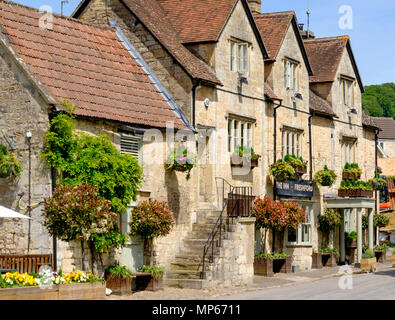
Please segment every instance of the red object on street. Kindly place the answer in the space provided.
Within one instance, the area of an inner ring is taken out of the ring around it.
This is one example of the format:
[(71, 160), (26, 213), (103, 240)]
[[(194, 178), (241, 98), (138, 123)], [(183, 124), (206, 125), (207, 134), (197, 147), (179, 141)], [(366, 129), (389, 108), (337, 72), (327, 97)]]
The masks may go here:
[(388, 202), (386, 203), (380, 203), (380, 204), (379, 208), (382, 209), (389, 209), (390, 207), (390, 203)]

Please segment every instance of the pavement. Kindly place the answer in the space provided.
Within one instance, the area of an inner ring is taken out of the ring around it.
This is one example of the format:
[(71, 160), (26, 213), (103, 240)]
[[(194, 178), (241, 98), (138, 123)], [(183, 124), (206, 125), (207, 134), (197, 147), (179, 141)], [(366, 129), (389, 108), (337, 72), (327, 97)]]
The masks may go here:
[[(129, 295), (111, 295), (105, 298), (108, 300), (201, 300), (224, 299), (270, 299), (274, 297), (282, 297), (280, 299), (292, 299), (292, 295), (286, 295), (285, 292), (292, 292), (297, 293), (299, 288), (304, 291), (296, 296), (296, 299), (303, 299), (303, 292), (310, 292), (305, 288), (312, 287), (315, 292), (315, 296), (320, 296), (320, 289), (324, 288), (328, 285), (333, 286), (339, 282), (338, 278), (345, 274), (340, 265), (336, 267), (326, 267), (319, 269), (288, 274), (282, 273), (275, 274), (275, 277), (254, 276), (251, 284), (243, 287), (223, 288), (216, 288), (203, 290), (166, 287), (162, 290), (154, 292), (147, 291), (135, 292)], [(387, 274), (391, 275), (395, 277), (395, 271), (390, 262), (391, 260), (390, 255), (385, 264), (377, 264), (377, 273), (365, 274), (358, 268), (352, 267), (352, 272), (359, 281), (365, 276), (370, 275), (369, 281), (374, 285), (375, 281), (378, 277), (374, 278), (375, 275), (382, 276), (383, 283), (388, 280)], [(339, 296), (337, 292), (332, 292), (334, 297)], [(289, 286), (298, 286), (289, 291)], [(306, 299), (312, 295), (306, 295)], [(332, 295), (326, 298), (331, 299)], [(393, 298), (395, 300), (395, 290)], [(395, 288), (394, 283), (391, 286)]]

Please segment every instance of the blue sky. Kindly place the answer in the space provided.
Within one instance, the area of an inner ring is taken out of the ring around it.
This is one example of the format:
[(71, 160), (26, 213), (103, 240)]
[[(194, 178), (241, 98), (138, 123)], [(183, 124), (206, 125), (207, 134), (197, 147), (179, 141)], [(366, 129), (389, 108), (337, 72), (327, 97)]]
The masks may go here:
[[(351, 36), (351, 42), (353, 49), (362, 78), (365, 85), (385, 83), (386, 82), (395, 82), (395, 1), (391, 0), (310, 0), (310, 6), (311, 16), (310, 23), (311, 29), (317, 37), (323, 37), (347, 34)], [(263, 0), (263, 12), (285, 11), (292, 10), (296, 12), (299, 23), (306, 23), (306, 12), (308, 4), (308, 0)], [(16, 2), (37, 8), (43, 5), (48, 5), (52, 7), (55, 12), (60, 13), (60, 4), (61, 0), (13, 0)], [(344, 15), (339, 13), (339, 8), (344, 5), (350, 6), (352, 10), (352, 29), (341, 29), (339, 25), (339, 20)], [(69, 16), (81, 1), (78, 0), (69, 0), (69, 3), (64, 5), (64, 14)]]

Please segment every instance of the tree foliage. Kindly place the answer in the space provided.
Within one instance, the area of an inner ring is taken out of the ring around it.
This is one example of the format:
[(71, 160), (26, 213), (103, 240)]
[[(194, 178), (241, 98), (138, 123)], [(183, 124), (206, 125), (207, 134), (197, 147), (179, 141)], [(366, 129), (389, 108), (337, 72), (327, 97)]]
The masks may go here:
[[(48, 164), (56, 168), (61, 174), (61, 183), (68, 185), (76, 186), (80, 184), (87, 183), (98, 188), (99, 190), (98, 194), (106, 199), (111, 201), (112, 208), (115, 212), (120, 213), (124, 211), (132, 199), (136, 201), (136, 195), (142, 179), (142, 170), (137, 161), (133, 156), (125, 154), (121, 154), (112, 143), (109, 137), (103, 135), (97, 136), (93, 136), (82, 133), (76, 133), (73, 117), (68, 114), (60, 114), (51, 121), (50, 128), (46, 134), (44, 144), (44, 148), (41, 154)], [(66, 108), (71, 110), (70, 103), (63, 102)]]
[(385, 84), (366, 86), (365, 88), (365, 92), (362, 96), (362, 100), (363, 108), (367, 114), (376, 117), (391, 117), (395, 119), (395, 83), (383, 83)]

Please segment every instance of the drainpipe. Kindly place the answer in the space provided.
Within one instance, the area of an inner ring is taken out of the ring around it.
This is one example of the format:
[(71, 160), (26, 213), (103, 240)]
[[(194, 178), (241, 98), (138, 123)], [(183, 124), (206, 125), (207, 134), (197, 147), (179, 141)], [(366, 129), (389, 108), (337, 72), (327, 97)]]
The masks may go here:
[(201, 85), (201, 80), (200, 80), (195, 84), (193, 85), (192, 90), (192, 125), (195, 130), (196, 130), (196, 95), (196, 89), (200, 87)]
[[(378, 138), (379, 130), (376, 130), (375, 133), (375, 177), (378, 172)], [(376, 213), (379, 213), (378, 201), (378, 195), (377, 197), (378, 192), (379, 191), (375, 190), (375, 209)], [(379, 244), (378, 233), (377, 231), (376, 234), (376, 243)]]
[(313, 176), (312, 161), (312, 118), (314, 115), (314, 113), (313, 113), (309, 116), (308, 120), (309, 138), (309, 161), (310, 165), (309, 166), (309, 170), (310, 180), (313, 180)]
[[(53, 236), (53, 263), (54, 271), (57, 271), (57, 241), (55, 236)], [(51, 167), (51, 176), (52, 190), (52, 194), (54, 194), (56, 187), (56, 171), (54, 167)], [(50, 112), (49, 115), (49, 119), (50, 125), (52, 121), (56, 116), (57, 114), (56, 109), (57, 108), (53, 107)]]

